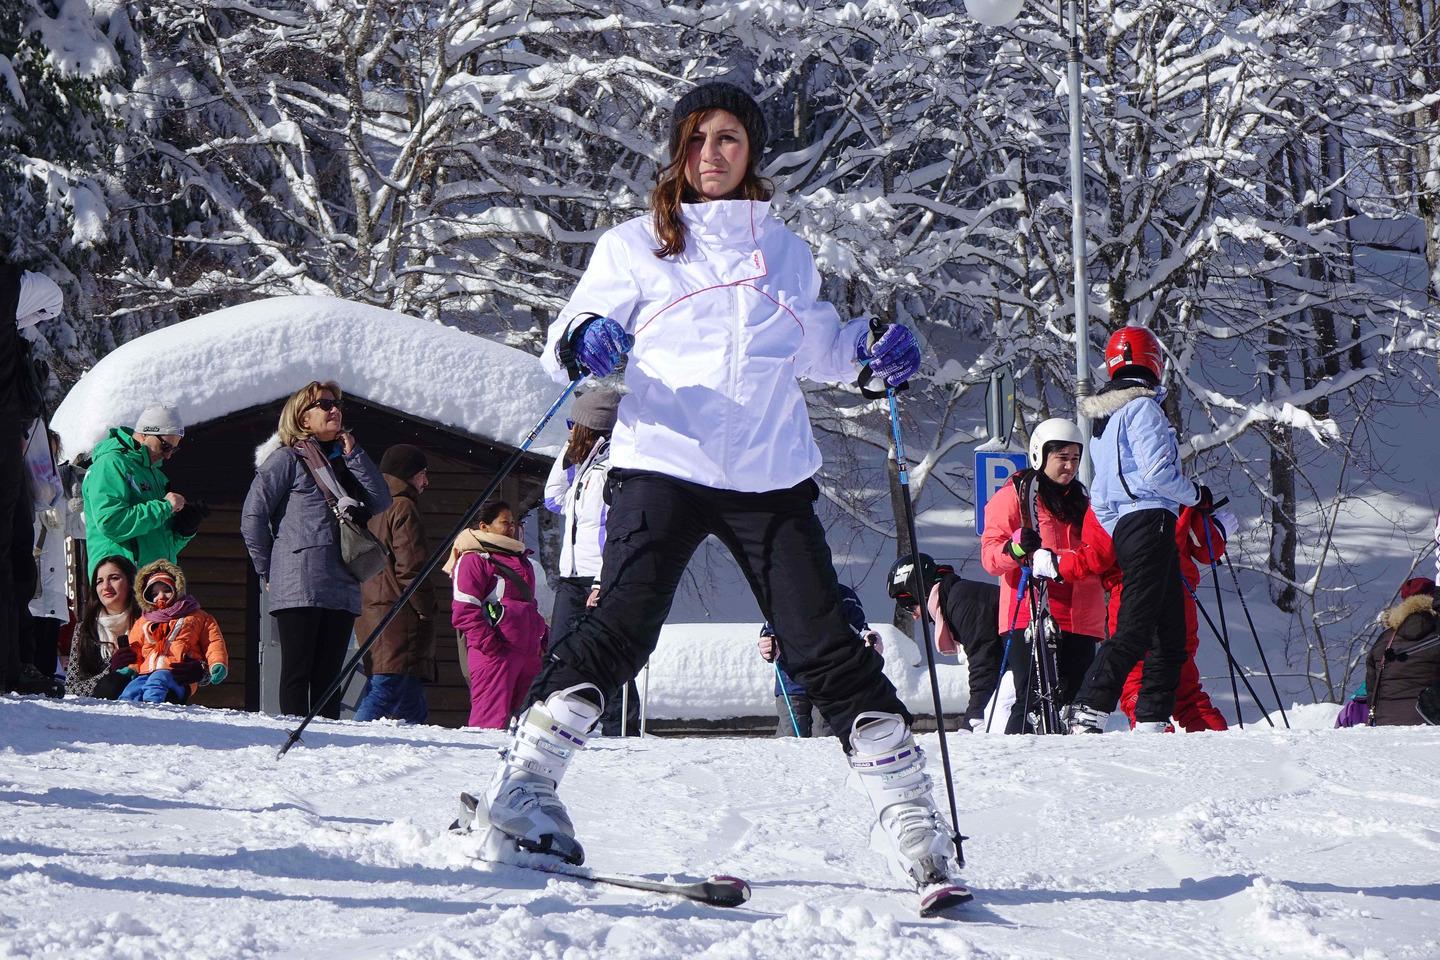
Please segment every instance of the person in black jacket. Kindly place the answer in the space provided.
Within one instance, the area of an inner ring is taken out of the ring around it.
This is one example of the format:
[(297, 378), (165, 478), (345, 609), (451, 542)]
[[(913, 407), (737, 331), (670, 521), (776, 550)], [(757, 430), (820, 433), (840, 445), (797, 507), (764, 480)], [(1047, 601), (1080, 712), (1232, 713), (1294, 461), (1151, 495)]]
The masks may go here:
[[(918, 554), (924, 582), (930, 584), (927, 608), (935, 625), (935, 642), (939, 653), (953, 655), (963, 648), (967, 662), (969, 698), (960, 732), (970, 732), (983, 721), (987, 705), (999, 682), (1003, 646), (998, 628), (1001, 595), (998, 581), (968, 581), (958, 576), (950, 564), (937, 564), (928, 554)], [(912, 595), (913, 573), (908, 557), (896, 561), (889, 574), (888, 594), (917, 618), (921, 613)]]
[(57, 315), (63, 299), (56, 283), (43, 275), (7, 265), (0, 267), (0, 693), (14, 690), (21, 673), (19, 642), (20, 604), (28, 602), (29, 593), (17, 589), (19, 581), (34, 582), (31, 504), (22, 451), (25, 430), (32, 421), (43, 414), (43, 392), (22, 329)]

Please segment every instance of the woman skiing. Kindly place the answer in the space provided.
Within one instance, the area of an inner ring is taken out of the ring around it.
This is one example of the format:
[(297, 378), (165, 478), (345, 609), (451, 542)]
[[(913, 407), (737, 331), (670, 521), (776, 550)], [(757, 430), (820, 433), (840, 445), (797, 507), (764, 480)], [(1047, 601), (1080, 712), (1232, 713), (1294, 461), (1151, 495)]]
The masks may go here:
[(920, 349), (910, 329), (893, 324), (871, 345), (865, 318), (844, 325), (831, 305), (819, 299), (820, 280), (809, 248), (770, 213), (771, 185), (757, 174), (767, 128), (756, 101), (734, 84), (706, 83), (683, 96), (673, 112), (668, 162), (659, 175), (648, 213), (603, 234), (569, 302), (550, 329), (543, 360), (558, 381), (610, 374), (629, 353), (611, 447), (610, 502), (598, 604), (552, 647), (475, 818), (494, 857), (518, 847), (580, 863), (584, 854), (555, 788), (603, 710), (601, 691), (617, 690), (651, 656), (688, 559), (709, 534), (726, 545), (746, 575), (762, 612), (787, 641), (787, 663), (836, 733), (877, 812), (875, 832), (897, 874), (922, 891), (922, 909), (970, 897), (954, 879), (958, 868), (951, 831), (932, 803), (929, 778), (909, 730), (910, 717), (882, 670), (882, 656), (855, 640), (841, 606), (836, 573), (814, 505), (820, 459), (798, 380), (853, 381), (864, 365), (892, 386), (902, 384), (919, 369)]

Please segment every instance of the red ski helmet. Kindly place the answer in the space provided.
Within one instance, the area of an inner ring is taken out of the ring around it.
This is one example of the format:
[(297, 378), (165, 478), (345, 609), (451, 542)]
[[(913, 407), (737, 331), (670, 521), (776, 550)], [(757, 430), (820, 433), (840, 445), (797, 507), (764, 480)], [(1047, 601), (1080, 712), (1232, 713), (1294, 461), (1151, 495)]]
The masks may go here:
[(1105, 353), (1105, 367), (1112, 380), (1120, 370), (1130, 366), (1138, 366), (1149, 370), (1158, 381), (1162, 376), (1164, 364), (1164, 355), (1158, 338), (1147, 328), (1127, 325), (1116, 330), (1109, 339)]

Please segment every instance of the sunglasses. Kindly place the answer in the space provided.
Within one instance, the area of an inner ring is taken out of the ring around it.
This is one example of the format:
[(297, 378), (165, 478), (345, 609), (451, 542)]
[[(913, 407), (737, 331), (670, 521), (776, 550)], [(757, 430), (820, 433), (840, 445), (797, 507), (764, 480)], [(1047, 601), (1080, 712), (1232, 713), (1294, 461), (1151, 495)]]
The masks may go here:
[(162, 453), (167, 454), (174, 452), (178, 448), (178, 444), (173, 444), (162, 437), (157, 437), (158, 442)]
[(323, 398), (313, 402), (305, 407), (302, 413), (316, 407), (327, 413), (336, 409), (342, 409), (343, 405), (341, 401), (328, 398)]

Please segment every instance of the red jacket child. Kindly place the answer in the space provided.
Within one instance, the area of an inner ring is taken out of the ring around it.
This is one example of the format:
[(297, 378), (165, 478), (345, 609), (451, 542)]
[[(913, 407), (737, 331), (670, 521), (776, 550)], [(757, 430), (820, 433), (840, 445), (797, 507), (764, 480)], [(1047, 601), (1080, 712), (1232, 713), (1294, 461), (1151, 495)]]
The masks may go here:
[[(1216, 561), (1224, 554), (1225, 534), (1221, 526), (1195, 507), (1183, 505), (1176, 526), (1176, 539), (1179, 550), (1181, 575), (1190, 587), (1184, 593), (1187, 659), (1182, 668), (1173, 717), (1188, 732), (1227, 729), (1226, 721), (1202, 688), (1195, 656), (1198, 646), (1198, 613), (1191, 591), (1196, 590), (1200, 581), (1199, 564), (1209, 565), (1212, 557), (1207, 549), (1205, 525), (1208, 519), (1210, 541)], [(1057, 551), (1059, 572), (1064, 579), (1098, 575), (1109, 594), (1107, 636), (1114, 630), (1123, 584), (1120, 569), (1116, 566), (1110, 537), (1091, 511), (1085, 519), (1079, 548), (1071, 551)], [(1143, 670), (1143, 661), (1132, 669), (1125, 683), (1119, 704), (1133, 724)]]

